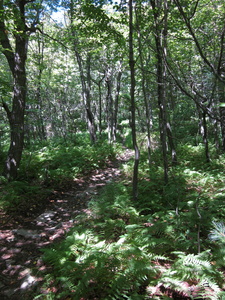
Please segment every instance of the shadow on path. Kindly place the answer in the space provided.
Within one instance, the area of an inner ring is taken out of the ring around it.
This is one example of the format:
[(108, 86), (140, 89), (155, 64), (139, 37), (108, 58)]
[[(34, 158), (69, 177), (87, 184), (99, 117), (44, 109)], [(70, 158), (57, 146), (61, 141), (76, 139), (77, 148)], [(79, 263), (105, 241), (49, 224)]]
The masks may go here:
[(121, 174), (119, 167), (120, 164), (126, 161), (132, 156), (133, 152), (128, 150), (123, 157), (119, 157), (117, 161), (109, 163), (107, 168), (93, 171), (89, 176), (75, 180), (73, 186), (69, 191), (63, 192), (54, 191), (49, 199), (46, 209), (36, 217), (30, 218), (24, 218), (19, 224), (1, 211), (0, 236), (0, 300), (16, 300), (33, 299), (28, 296), (35, 288), (42, 279), (37, 276), (35, 278), (32, 274), (32, 267), (37, 267), (40, 271), (46, 268), (41, 258), (42, 253), (40, 249), (48, 246), (54, 242), (60, 241), (74, 224), (74, 220), (76, 216), (87, 209), (88, 203), (91, 198), (98, 193), (99, 190), (109, 182), (120, 178)]

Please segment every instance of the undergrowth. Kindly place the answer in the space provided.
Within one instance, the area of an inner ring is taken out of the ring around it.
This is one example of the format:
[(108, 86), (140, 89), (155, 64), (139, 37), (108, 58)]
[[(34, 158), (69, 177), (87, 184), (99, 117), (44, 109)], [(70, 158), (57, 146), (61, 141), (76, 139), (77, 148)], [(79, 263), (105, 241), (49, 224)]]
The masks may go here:
[[(86, 175), (95, 169), (104, 167), (108, 160), (113, 160), (115, 157), (115, 152), (112, 145), (109, 145), (106, 141), (102, 141), (94, 145), (90, 144), (84, 136), (77, 136), (74, 140), (66, 141), (63, 139), (58, 139), (40, 142), (27, 146), (24, 150), (17, 180), (9, 183), (2, 177), (0, 177), (0, 206), (11, 212), (30, 214), (39, 206), (45, 205), (46, 199), (53, 189), (64, 189), (69, 187), (77, 177)], [(4, 154), (0, 158), (2, 158), (0, 166), (3, 165)]]
[[(167, 186), (163, 184), (163, 173), (157, 161), (158, 155), (153, 156), (155, 161), (151, 170), (146, 168), (147, 164), (144, 155), (141, 159), (140, 167), (139, 198), (137, 202), (131, 201), (131, 187), (126, 182), (108, 184), (90, 203), (88, 211), (76, 218), (74, 227), (63, 242), (48, 249), (44, 249), (44, 261), (51, 266), (51, 271), (45, 274), (45, 282), (36, 298), (47, 299), (105, 299), (221, 299), (225, 299), (224, 273), (225, 269), (224, 254), (224, 241), (225, 227), (223, 223), (225, 191), (223, 185), (224, 179), (224, 161), (222, 157), (215, 156), (212, 160), (210, 166), (204, 162), (203, 149), (199, 146), (193, 148), (184, 146), (180, 150), (184, 159), (177, 167), (170, 169), (170, 180)], [(129, 169), (133, 164), (127, 163), (124, 170), (127, 174), (131, 173)], [(189, 158), (193, 153), (193, 159)]]
[[(225, 212), (224, 206), (225, 194), (224, 184), (225, 178), (224, 171), (225, 161), (223, 156), (211, 151), (211, 164), (205, 162), (203, 146), (180, 145), (177, 152), (182, 158), (176, 167), (170, 166), (168, 184), (164, 185), (160, 151), (158, 147), (153, 151), (150, 169), (145, 152), (141, 156), (139, 174), (139, 191), (138, 202), (131, 201), (131, 178), (133, 165), (132, 161), (125, 163), (123, 170), (127, 177), (120, 182), (108, 184), (89, 204), (87, 211), (77, 217), (71, 230), (64, 241), (44, 250), (43, 258), (48, 266), (44, 274), (37, 273), (45, 278), (34, 299), (72, 299), (76, 300), (141, 299), (225, 299), (225, 286), (224, 282), (225, 262), (224, 242), (225, 228), (224, 222)], [(115, 155), (113, 147), (106, 143), (91, 145), (81, 138), (66, 143), (62, 140), (53, 141), (49, 144), (33, 145), (24, 152), (27, 158), (21, 165), (18, 181), (7, 183), (3, 179), (0, 188), (1, 198), (4, 205), (17, 213), (25, 209), (24, 203), (29, 203), (29, 207), (34, 207), (41, 199), (45, 200), (52, 187), (67, 188), (69, 183), (82, 174), (87, 174), (95, 168), (102, 168), (108, 160), (113, 159)]]

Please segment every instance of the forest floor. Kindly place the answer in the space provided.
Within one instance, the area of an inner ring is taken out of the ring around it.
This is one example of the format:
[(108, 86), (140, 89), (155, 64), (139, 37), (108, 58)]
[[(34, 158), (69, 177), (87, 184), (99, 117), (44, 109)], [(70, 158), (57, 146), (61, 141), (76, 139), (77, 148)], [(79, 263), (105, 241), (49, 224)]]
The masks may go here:
[(52, 191), (51, 196), (47, 199), (45, 207), (40, 211), (34, 211), (28, 218), (21, 215), (6, 214), (4, 211), (0, 210), (0, 300), (20, 300), (24, 299), (31, 300), (33, 291), (37, 289), (43, 279), (38, 273), (34, 276), (31, 270), (35, 268), (41, 272), (47, 267), (42, 260), (42, 254), (41, 249), (48, 247), (52, 244), (58, 242), (64, 238), (66, 234), (74, 224), (75, 218), (79, 214), (88, 210), (88, 204), (92, 197), (98, 194), (102, 187), (106, 185), (109, 181), (114, 181), (121, 178), (122, 174), (120, 167), (121, 164), (129, 160), (134, 153), (130, 150), (126, 150), (123, 155), (119, 156), (115, 161), (108, 162), (106, 168), (96, 170), (85, 176), (78, 179), (73, 182), (69, 189), (57, 190)]

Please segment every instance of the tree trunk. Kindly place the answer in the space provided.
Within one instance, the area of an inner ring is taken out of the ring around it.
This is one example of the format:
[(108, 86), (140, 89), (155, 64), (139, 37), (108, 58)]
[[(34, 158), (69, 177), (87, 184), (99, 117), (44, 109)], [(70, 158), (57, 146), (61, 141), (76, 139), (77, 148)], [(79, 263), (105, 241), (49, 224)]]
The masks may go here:
[(157, 67), (156, 65), (157, 71), (157, 85), (158, 87), (157, 92), (159, 112), (159, 121), (160, 137), (162, 148), (163, 159), (164, 171), (164, 182), (168, 184), (168, 169), (167, 148), (167, 127), (166, 104), (166, 94), (164, 77), (166, 72), (163, 59), (163, 50), (164, 34), (161, 29), (161, 24), (159, 24), (160, 20), (159, 21), (159, 17), (160, 5), (162, 4), (157, 2), (159, 1), (151, 0), (151, 3), (153, 10), (155, 25), (155, 41), (156, 47)]
[(171, 152), (172, 158), (172, 164), (175, 165), (177, 164), (177, 157), (174, 141), (172, 133), (172, 130), (169, 122), (167, 122), (167, 126), (166, 127), (168, 140)]
[(133, 188), (133, 199), (135, 202), (138, 198), (138, 170), (139, 164), (140, 154), (137, 142), (136, 133), (136, 119), (135, 112), (136, 114), (135, 95), (135, 65), (133, 49), (133, 0), (129, 0), (129, 4), (128, 2), (129, 8), (129, 55), (130, 77), (130, 96), (131, 118), (131, 124), (132, 136), (133, 146), (135, 153), (134, 161), (133, 176), (133, 182), (132, 180)]
[(73, 27), (73, 22), (75, 17), (75, 13), (74, 9), (75, 9), (73, 0), (70, 3), (70, 14), (71, 28), (71, 32), (73, 37), (73, 41), (74, 49), (75, 54), (79, 69), (82, 88), (82, 97), (86, 113), (87, 123), (88, 130), (90, 135), (90, 139), (92, 143), (95, 143), (97, 139), (96, 134), (96, 128), (93, 114), (91, 109), (90, 98), (90, 86), (91, 81), (90, 74), (90, 61), (91, 57), (90, 53), (87, 54), (86, 65), (86, 76), (85, 78), (84, 70), (84, 66), (80, 52), (78, 50), (79, 41), (77, 37), (76, 36), (76, 32)]
[(101, 138), (102, 132), (102, 96), (101, 85), (102, 81), (104, 78), (104, 77), (102, 78), (97, 82), (99, 95), (99, 99), (98, 104), (99, 104), (98, 111), (98, 120), (99, 120), (98, 124), (98, 128), (100, 136)]
[(206, 162), (210, 162), (209, 144), (208, 141), (208, 131), (206, 119), (206, 112), (201, 110), (201, 109), (198, 105), (197, 107), (199, 118), (199, 133), (201, 134), (202, 138), (205, 148), (205, 150)]
[(43, 115), (43, 106), (41, 93), (42, 77), (43, 68), (44, 50), (44, 42), (39, 40), (41, 39), (39, 37), (38, 35), (38, 68), (39, 66), (38, 72), (38, 76), (37, 89), (36, 96), (38, 107), (38, 133), (41, 140), (45, 139), (47, 138), (44, 124)]
[(119, 99), (121, 83), (122, 71), (122, 61), (120, 61), (118, 71), (117, 77), (116, 90), (114, 105), (113, 116), (113, 141), (116, 142), (117, 132), (117, 121), (118, 111)]
[(111, 70), (109, 67), (106, 72), (105, 80), (107, 88), (107, 94), (106, 98), (107, 102), (107, 115), (108, 139), (109, 142), (112, 142), (113, 136), (113, 104), (112, 87), (111, 74)]
[(146, 76), (147, 76), (144, 71), (143, 53), (142, 49), (141, 40), (141, 32), (138, 20), (142, 17), (141, 14), (139, 16), (139, 11), (137, 6), (136, 13), (137, 22), (138, 36), (138, 49), (140, 62), (142, 75), (141, 78), (141, 82), (143, 95), (145, 108), (146, 123), (147, 133), (147, 146), (148, 154), (149, 170), (151, 167), (151, 121), (150, 104), (148, 100), (146, 88)]
[(92, 143), (95, 143), (97, 139), (96, 134), (96, 128), (94, 120), (94, 117), (91, 110), (90, 99), (90, 80), (88, 80), (90, 76), (90, 57), (88, 53), (87, 62), (87, 81), (85, 78), (82, 62), (82, 60), (80, 54), (76, 49), (76, 43), (75, 41), (74, 47), (78, 65), (79, 67), (81, 81), (82, 87), (82, 94), (83, 102), (85, 107), (87, 120), (88, 130), (90, 135), (90, 139)]
[[(221, 137), (222, 135), (222, 149), (224, 153), (225, 151), (225, 109), (224, 105), (225, 101), (225, 83), (218, 80), (218, 91), (219, 101), (220, 105), (221, 105), (219, 109), (220, 117)], [(221, 67), (220, 76), (225, 75), (225, 71), (221, 70), (223, 69)]]
[[(82, 85), (82, 87), (84, 83), (85, 88), (83, 92), (83, 94), (85, 97), (85, 101), (87, 116), (88, 124), (88, 128), (90, 136), (90, 139), (92, 143), (95, 143), (97, 139), (96, 134), (96, 127), (93, 112), (92, 114), (91, 103), (91, 99), (90, 95), (91, 87), (91, 72), (90, 68), (91, 60), (91, 56), (88, 52), (86, 63), (87, 63), (86, 68), (86, 78), (87, 76), (86, 84), (84, 80), (84, 82)], [(82, 79), (85, 80), (85, 79), (82, 75)]]
[[(10, 144), (4, 168), (3, 174), (9, 181), (16, 178), (22, 155), (24, 143), (24, 117), (26, 94), (26, 71), (25, 66), (27, 55), (27, 47), (28, 37), (25, 31), (26, 30), (25, 19), (25, 7), (26, 1), (17, 1), (17, 5), (15, 5), (14, 10), (15, 37), (15, 50), (12, 49), (7, 33), (4, 22), (4, 15), (0, 15), (0, 42), (3, 49), (2, 51), (8, 62), (13, 78), (13, 96), (12, 109), (10, 110), (7, 104), (3, 102), (3, 106), (6, 110), (10, 126)], [(0, 2), (0, 11), (4, 13), (4, 6), (2, 0)]]
[(206, 114), (204, 110), (203, 113), (203, 129), (204, 127), (203, 141), (205, 146), (205, 150), (206, 162), (209, 163), (210, 161), (209, 147), (208, 138), (208, 130), (206, 118)]

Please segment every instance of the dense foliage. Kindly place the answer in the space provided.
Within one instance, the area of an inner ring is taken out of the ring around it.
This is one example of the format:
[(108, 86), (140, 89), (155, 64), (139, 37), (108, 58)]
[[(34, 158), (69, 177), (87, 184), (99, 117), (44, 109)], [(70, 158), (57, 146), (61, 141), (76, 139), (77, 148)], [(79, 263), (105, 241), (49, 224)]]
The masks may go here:
[[(163, 176), (162, 168), (155, 166), (154, 170), (146, 172), (146, 158), (143, 157), (141, 170), (143, 178), (140, 182), (140, 193), (138, 202), (132, 202), (131, 197), (131, 188), (127, 183), (130, 166), (126, 166), (123, 180), (119, 183), (110, 184), (97, 196), (90, 202), (88, 212), (78, 216), (74, 227), (63, 242), (49, 249), (44, 250), (44, 258), (51, 267), (51, 273), (46, 274), (46, 282), (42, 289), (48, 288), (48, 293), (42, 299), (63, 299), (67, 297), (73, 299), (167, 299), (171, 297), (175, 299), (199, 299), (224, 299), (224, 249), (224, 186), (224, 161), (221, 156), (215, 156), (210, 166), (204, 162), (202, 145), (197, 146), (183, 145), (180, 149), (184, 163), (170, 170), (173, 179), (166, 186), (162, 186)], [(154, 153), (156, 166), (160, 154)]]
[[(95, 169), (104, 167), (108, 160), (115, 158), (115, 152), (112, 146), (102, 140), (99, 144), (91, 145), (89, 141), (88, 136), (84, 135), (78, 135), (68, 142), (63, 139), (53, 139), (49, 142), (45, 141), (33, 145), (27, 146), (24, 152), (25, 159), (23, 159), (20, 169), (20, 177), (15, 181), (8, 183), (3, 176), (0, 178), (1, 182), (0, 191), (0, 202), (3, 207), (12, 213), (29, 215), (46, 205), (46, 199), (53, 191), (53, 189), (68, 189), (77, 177), (86, 175)], [(4, 163), (2, 158), (1, 163)]]
[(0, 209), (11, 215), (35, 215), (45, 207), (49, 196), (54, 189), (68, 189), (79, 176), (87, 176), (93, 170), (102, 168), (115, 159), (118, 152), (125, 148), (132, 148), (135, 152), (134, 158), (123, 164), (123, 176), (119, 182), (113, 182), (104, 188), (89, 204), (89, 213), (78, 216), (75, 226), (61, 244), (43, 250), (46, 263), (51, 266), (49, 273), (44, 274), (44, 283), (34, 297), (46, 299), (129, 299), (224, 299), (224, 244), (225, 224), (224, 190), (225, 112), (225, 29), (224, 24), (225, 2), (221, 0), (188, 0), (110, 1), (72, 0), (64, 1), (0, 1), (0, 173)]

